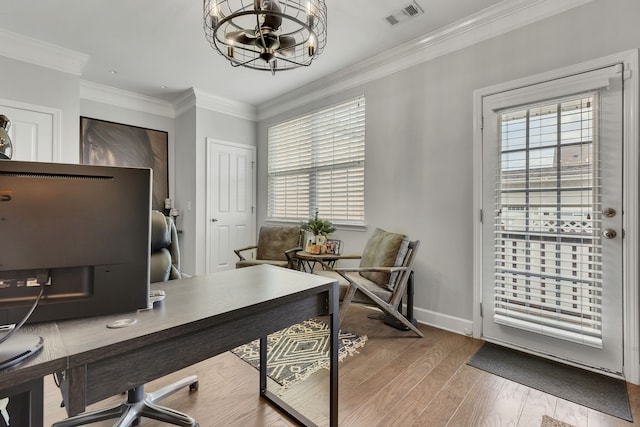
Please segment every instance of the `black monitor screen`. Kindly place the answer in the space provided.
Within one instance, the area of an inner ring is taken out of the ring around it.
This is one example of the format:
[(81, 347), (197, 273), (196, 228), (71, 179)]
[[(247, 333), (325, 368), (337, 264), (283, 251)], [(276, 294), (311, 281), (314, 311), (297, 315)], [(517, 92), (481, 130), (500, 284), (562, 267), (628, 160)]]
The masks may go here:
[(148, 302), (151, 194), (151, 170), (145, 169), (12, 161), (0, 161), (0, 325), (18, 323), (28, 311), (39, 292), (40, 286), (44, 286), (43, 297), (28, 322), (38, 322), (99, 315), (130, 311), (146, 307)]

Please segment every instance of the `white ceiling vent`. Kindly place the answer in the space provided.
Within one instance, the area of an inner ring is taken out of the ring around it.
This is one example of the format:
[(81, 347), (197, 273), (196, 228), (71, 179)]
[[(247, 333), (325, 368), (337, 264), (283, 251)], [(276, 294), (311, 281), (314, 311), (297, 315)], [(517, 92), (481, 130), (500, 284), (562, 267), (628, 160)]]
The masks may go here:
[(424, 13), (423, 9), (418, 5), (416, 1), (413, 1), (401, 9), (384, 18), (392, 26)]

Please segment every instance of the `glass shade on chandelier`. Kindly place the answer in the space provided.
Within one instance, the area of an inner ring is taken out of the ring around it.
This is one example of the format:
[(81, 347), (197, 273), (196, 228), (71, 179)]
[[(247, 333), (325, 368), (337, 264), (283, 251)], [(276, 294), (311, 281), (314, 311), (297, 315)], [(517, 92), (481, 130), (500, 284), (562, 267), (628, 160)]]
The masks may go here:
[(326, 43), (326, 24), (327, 12), (324, 0), (204, 0), (204, 27), (205, 35), (210, 44), (234, 66), (241, 66), (253, 69), (275, 72), (309, 65), (323, 50)]

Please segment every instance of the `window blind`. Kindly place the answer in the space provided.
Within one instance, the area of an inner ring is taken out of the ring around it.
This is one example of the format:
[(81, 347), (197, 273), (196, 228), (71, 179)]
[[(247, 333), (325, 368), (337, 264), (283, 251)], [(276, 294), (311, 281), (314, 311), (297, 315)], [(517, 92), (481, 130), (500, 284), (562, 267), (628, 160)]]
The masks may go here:
[(317, 213), (321, 218), (330, 220), (336, 224), (364, 224), (365, 218), (364, 195), (365, 147), (365, 97), (359, 98), (272, 126), (268, 129), (268, 217), (272, 220), (305, 220)]
[(496, 221), (494, 227), (495, 249), (494, 322), (596, 347), (602, 347), (602, 299), (601, 212), (597, 124), (598, 91), (576, 96), (549, 101), (542, 104), (525, 106), (499, 113), (499, 130), (500, 140), (496, 173)]

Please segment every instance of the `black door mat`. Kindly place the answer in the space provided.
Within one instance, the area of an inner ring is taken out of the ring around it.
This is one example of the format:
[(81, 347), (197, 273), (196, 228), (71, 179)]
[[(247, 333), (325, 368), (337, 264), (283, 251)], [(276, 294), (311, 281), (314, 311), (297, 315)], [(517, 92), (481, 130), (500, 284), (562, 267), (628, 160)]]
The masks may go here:
[(633, 422), (625, 381), (524, 353), (486, 342), (469, 361), (469, 365), (499, 376), (535, 389), (621, 419)]

